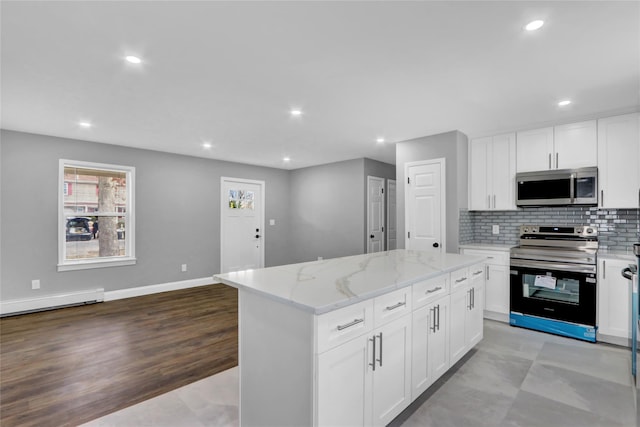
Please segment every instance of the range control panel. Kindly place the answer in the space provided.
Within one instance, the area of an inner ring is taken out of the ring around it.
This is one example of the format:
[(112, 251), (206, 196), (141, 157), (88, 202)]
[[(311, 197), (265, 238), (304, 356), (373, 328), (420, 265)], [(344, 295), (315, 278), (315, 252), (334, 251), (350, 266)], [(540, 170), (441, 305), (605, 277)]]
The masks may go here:
[(553, 236), (563, 237), (570, 236), (575, 237), (592, 238), (598, 236), (598, 229), (594, 226), (583, 225), (571, 226), (570, 225), (564, 226), (536, 225), (522, 225), (520, 228), (520, 233), (521, 237), (527, 235), (532, 237), (536, 235)]

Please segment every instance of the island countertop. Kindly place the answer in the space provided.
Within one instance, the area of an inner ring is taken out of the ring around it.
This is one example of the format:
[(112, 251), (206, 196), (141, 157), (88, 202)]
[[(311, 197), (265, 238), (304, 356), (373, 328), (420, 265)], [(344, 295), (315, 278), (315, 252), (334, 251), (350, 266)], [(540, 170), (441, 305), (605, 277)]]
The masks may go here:
[(428, 252), (398, 249), (396, 250), (295, 264), (214, 275), (214, 279), (228, 285), (259, 294), (296, 306), (303, 310), (316, 314), (321, 314), (408, 286), (415, 283), (484, 261), (482, 257), (454, 254), (435, 254)]

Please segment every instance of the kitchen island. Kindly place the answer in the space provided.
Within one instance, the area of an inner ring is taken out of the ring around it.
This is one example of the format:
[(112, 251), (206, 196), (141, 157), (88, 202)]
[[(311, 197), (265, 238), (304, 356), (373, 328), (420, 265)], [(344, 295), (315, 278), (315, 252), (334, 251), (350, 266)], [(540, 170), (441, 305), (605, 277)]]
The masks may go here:
[(243, 426), (266, 425), (289, 426), (356, 425), (386, 425), (482, 338), (482, 314), (484, 282), (484, 259), (474, 256), (402, 250), (391, 251), (217, 275), (215, 279), (239, 289), (239, 317), (240, 421)]

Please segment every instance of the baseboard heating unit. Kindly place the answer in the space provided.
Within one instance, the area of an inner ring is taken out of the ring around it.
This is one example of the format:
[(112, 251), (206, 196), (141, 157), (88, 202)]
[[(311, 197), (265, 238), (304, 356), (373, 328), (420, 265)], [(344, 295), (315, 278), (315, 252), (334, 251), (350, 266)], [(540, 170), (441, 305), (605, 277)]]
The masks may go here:
[(0, 317), (22, 314), (71, 306), (95, 303), (104, 301), (104, 288), (73, 292), (44, 296), (43, 297), (4, 301), (0, 302)]

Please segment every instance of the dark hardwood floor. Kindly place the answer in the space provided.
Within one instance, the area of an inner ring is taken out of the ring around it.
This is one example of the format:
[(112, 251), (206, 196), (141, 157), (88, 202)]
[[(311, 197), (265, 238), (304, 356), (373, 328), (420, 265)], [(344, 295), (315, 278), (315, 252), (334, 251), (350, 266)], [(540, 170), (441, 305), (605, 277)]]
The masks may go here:
[(220, 284), (199, 287), (102, 303), (10, 317), (0, 319), (0, 423), (3, 427), (20, 426), (75, 426), (204, 378), (237, 365), (238, 361), (238, 338), (237, 289)]

